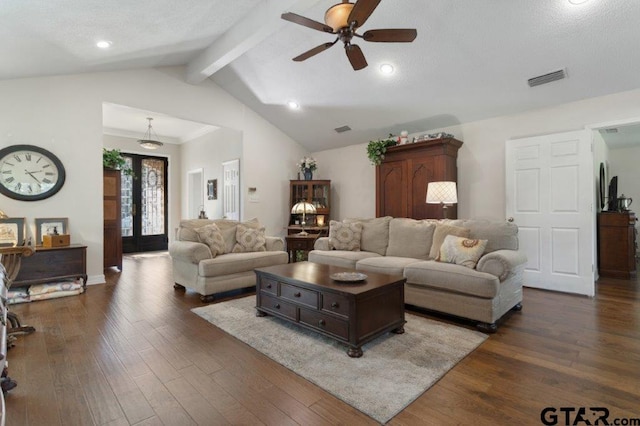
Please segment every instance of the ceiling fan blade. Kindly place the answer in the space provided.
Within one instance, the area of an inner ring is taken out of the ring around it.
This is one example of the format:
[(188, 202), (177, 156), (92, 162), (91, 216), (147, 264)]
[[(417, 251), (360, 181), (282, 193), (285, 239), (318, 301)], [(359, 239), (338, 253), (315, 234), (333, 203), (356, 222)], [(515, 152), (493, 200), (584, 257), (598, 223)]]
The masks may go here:
[(313, 56), (326, 50), (334, 45), (337, 41), (339, 39), (335, 39), (337, 40), (333, 42), (328, 42), (311, 49), (308, 51), (294, 58), (293, 57), (293, 61), (300, 62), (305, 60)]
[(366, 21), (376, 8), (382, 0), (358, 0), (353, 7), (351, 11), (347, 21), (350, 25), (354, 20), (356, 23), (355, 28), (361, 27)]
[(320, 31), (330, 33), (334, 33), (333, 29), (329, 26), (314, 20), (298, 15), (294, 13), (289, 12), (281, 15), (281, 18), (288, 21), (310, 28)]
[(354, 70), (359, 70), (364, 68), (368, 65), (366, 60), (359, 46), (351, 44), (347, 44), (345, 48), (347, 56)]
[(410, 42), (414, 41), (417, 36), (417, 31), (414, 29), (379, 29), (377, 30), (370, 30), (365, 32), (362, 37), (365, 41), (376, 42)]

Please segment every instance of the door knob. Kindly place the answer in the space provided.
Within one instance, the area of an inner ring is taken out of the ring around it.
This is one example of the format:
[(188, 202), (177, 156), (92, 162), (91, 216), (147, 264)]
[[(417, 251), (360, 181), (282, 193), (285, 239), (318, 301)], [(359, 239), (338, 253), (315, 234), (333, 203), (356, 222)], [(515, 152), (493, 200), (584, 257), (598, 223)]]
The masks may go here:
[(514, 218), (512, 217), (510, 217), (506, 220), (509, 222), (514, 222)]

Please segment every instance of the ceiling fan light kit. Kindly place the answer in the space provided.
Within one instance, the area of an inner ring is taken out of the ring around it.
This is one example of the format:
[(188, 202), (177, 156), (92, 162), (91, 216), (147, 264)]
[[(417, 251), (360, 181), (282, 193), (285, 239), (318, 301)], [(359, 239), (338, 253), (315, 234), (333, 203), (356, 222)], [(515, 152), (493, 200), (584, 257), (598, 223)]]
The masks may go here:
[(417, 31), (413, 29), (377, 29), (367, 31), (361, 35), (356, 32), (366, 21), (382, 0), (358, 0), (354, 3), (344, 0), (343, 2), (332, 6), (325, 12), (325, 24), (290, 12), (281, 15), (282, 19), (316, 30), (337, 35), (336, 39), (332, 42), (327, 42), (313, 48), (292, 59), (297, 62), (301, 62), (324, 51), (331, 47), (339, 41), (343, 42), (346, 54), (354, 70), (364, 69), (368, 65), (363, 53), (359, 46), (351, 43), (353, 38), (357, 37), (370, 42), (412, 42), (417, 36)]

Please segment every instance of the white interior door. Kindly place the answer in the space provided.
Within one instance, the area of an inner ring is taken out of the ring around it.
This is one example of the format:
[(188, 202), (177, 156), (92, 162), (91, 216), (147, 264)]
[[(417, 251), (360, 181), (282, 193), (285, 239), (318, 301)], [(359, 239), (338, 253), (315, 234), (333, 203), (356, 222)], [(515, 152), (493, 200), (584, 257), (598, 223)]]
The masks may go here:
[(524, 282), (525, 286), (589, 295), (594, 295), (594, 217), (593, 209), (594, 197), (593, 154), (591, 148), (591, 135), (586, 130), (511, 140), (506, 141), (506, 217), (513, 217), (519, 228), (520, 248), (526, 253), (528, 260), (525, 271)]
[(223, 214), (225, 218), (235, 220), (240, 220), (240, 168), (239, 164), (240, 160), (236, 159), (222, 163), (223, 167)]

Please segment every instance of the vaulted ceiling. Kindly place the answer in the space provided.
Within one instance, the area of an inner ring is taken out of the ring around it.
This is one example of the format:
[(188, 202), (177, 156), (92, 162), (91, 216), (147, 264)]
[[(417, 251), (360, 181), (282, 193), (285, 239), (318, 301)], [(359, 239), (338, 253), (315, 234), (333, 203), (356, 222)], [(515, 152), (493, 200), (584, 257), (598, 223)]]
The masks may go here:
[[(362, 29), (389, 28), (417, 28), (418, 35), (414, 43), (374, 43), (356, 39), (370, 66), (354, 72), (340, 43), (301, 63), (290, 59), (320, 44), (333, 41), (335, 36), (281, 20), (282, 12), (293, 12), (322, 22), (325, 10), (338, 0), (110, 0), (64, 0), (49, 2), (30, 0), (5, 0), (0, 7), (0, 79), (172, 65), (186, 65), (185, 79), (195, 84), (209, 78), (312, 151), (360, 143), (404, 130), (416, 132), (640, 88), (640, 25), (640, 0), (591, 0), (575, 5), (566, 0), (382, 0)], [(558, 70), (566, 70), (566, 79), (531, 88), (527, 79)], [(395, 68), (393, 75), (381, 75), (379, 65), (390, 62)], [(98, 40), (110, 40), (111, 46), (103, 51), (94, 46)], [(302, 106), (292, 111), (285, 104), (294, 100)], [(333, 129), (347, 125), (353, 130), (339, 134)]]

